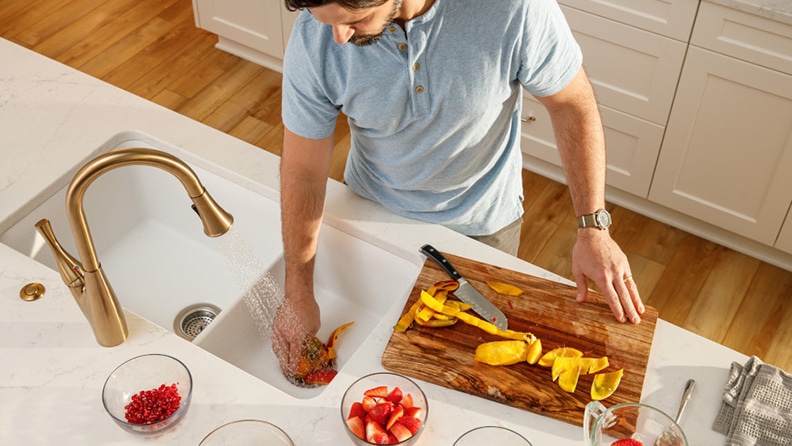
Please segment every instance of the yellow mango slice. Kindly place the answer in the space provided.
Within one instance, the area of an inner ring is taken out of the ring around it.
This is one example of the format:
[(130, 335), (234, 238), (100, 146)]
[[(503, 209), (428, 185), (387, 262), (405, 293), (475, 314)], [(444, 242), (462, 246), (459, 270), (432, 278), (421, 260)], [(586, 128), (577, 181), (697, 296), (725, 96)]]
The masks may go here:
[(542, 345), (540, 339), (537, 338), (529, 347), (527, 356), (526, 357), (526, 361), (530, 364), (536, 364), (540, 358), (542, 354)]
[(556, 381), (562, 373), (574, 369), (578, 369), (578, 373), (581, 368), (582, 364), (580, 358), (570, 357), (565, 357), (559, 356), (555, 358), (552, 367), (552, 380)]
[(481, 344), (477, 347), (474, 356), (475, 361), (497, 366), (504, 365), (510, 365), (525, 361), (528, 353), (528, 345), (526, 342), (517, 340), (509, 340), (505, 341), (494, 341)]
[(572, 366), (568, 369), (563, 371), (558, 377), (558, 384), (561, 389), (572, 394), (575, 390), (581, 373), (582, 364), (578, 362), (573, 362)]
[(585, 358), (590, 360), (587, 369), (587, 373), (590, 374), (596, 373), (608, 367), (609, 363), (607, 355), (599, 358)]
[(595, 374), (591, 388), (590, 395), (592, 400), (601, 400), (607, 398), (613, 394), (618, 387), (623, 374), (623, 369), (612, 372), (597, 374)]
[(486, 281), (487, 285), (494, 291), (499, 294), (511, 296), (516, 297), (520, 296), (523, 292), (523, 290), (515, 286), (509, 284), (496, 281)]
[(576, 349), (569, 347), (561, 347), (549, 351), (540, 358), (538, 362), (539, 365), (545, 367), (549, 367), (553, 366), (555, 359), (558, 357), (579, 358), (583, 356), (582, 352)]

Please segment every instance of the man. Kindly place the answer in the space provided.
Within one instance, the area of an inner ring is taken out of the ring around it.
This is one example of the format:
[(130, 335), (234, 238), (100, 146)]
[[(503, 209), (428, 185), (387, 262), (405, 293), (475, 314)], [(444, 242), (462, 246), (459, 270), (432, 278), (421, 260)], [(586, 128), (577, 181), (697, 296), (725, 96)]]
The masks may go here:
[(573, 250), (573, 270), (580, 302), (586, 299), (588, 277), (598, 284), (617, 320), (638, 323), (644, 309), (624, 254), (607, 232), (608, 222), (596, 221), (604, 207), (605, 153), (602, 127), (593, 93), (582, 67), (582, 55), (555, 0), (285, 0), (288, 9), (304, 9), (295, 24), (284, 61), (283, 100), (284, 142), (281, 165), (282, 226), (286, 266), (285, 301), (274, 329), (274, 345), (284, 370), (294, 370), (303, 338), (314, 335), (320, 327), (319, 308), (313, 294), (313, 267), (334, 140), (333, 131), (339, 110), (347, 114), (352, 138), (344, 179), (356, 193), (380, 203), (397, 214), (443, 225), (516, 255), (522, 211), (520, 131), (521, 86), (535, 96), (550, 112), (575, 211), (583, 223)]

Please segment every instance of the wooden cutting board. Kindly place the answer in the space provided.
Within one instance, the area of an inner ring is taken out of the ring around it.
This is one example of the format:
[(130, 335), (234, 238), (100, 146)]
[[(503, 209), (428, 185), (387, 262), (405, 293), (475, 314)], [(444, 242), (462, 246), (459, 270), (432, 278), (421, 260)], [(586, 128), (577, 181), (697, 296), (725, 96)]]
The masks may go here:
[[(621, 402), (639, 402), (657, 317), (657, 310), (648, 306), (639, 325), (617, 323), (601, 294), (589, 292), (589, 300), (582, 304), (575, 301), (576, 291), (573, 287), (445, 253), (448, 259), (467, 280), (506, 314), (510, 329), (532, 333), (541, 339), (544, 351), (563, 346), (575, 347), (583, 352), (585, 357), (608, 356), (610, 365), (605, 371), (624, 369), (624, 374), (618, 390), (603, 402), (607, 407)], [(475, 349), (480, 343), (502, 339), (459, 321), (454, 327), (428, 328), (416, 324), (404, 333), (393, 333), (382, 357), (382, 366), (391, 371), (577, 425), (582, 425), (584, 408), (590, 400), (591, 375), (581, 376), (575, 393), (563, 392), (551, 378), (551, 369), (525, 363), (508, 366), (491, 366), (473, 361)], [(420, 291), (450, 277), (432, 261), (427, 259), (401, 315), (420, 297)], [(494, 280), (512, 284), (525, 291), (520, 297), (498, 295), (486, 285), (485, 280)]]

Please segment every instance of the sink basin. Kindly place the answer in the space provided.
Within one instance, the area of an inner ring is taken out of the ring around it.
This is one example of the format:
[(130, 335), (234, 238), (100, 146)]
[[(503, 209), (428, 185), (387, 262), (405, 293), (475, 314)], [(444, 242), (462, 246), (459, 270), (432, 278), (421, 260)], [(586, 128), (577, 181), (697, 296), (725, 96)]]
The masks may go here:
[[(420, 268), (412, 263), (327, 225), (322, 226), (315, 266), (315, 293), (321, 308), (322, 327), (317, 337), (326, 342), (333, 329), (345, 323), (355, 321), (353, 325), (341, 332), (337, 345), (337, 367), (340, 371), (355, 352), (394, 305), (402, 306), (414, 283)], [(284, 377), (272, 352), (270, 339), (262, 339), (244, 300), (239, 300), (220, 314), (195, 344), (293, 396), (300, 398), (313, 398), (325, 388), (299, 388), (289, 383)], [(281, 258), (273, 264), (264, 275), (282, 290), (284, 278), (284, 264)]]
[[(243, 281), (250, 282), (250, 277), (235, 278), (233, 273), (240, 265), (230, 265), (221, 251), (240, 242), (240, 252), (248, 252), (255, 270), (275, 282), (279, 290), (283, 289), (284, 270), (280, 224), (280, 207), (277, 200), (261, 194), (275, 195), (274, 191), (253, 192), (258, 186), (235, 174), (178, 150), (145, 134), (134, 134), (122, 143), (107, 143), (91, 157), (113, 149), (136, 147), (153, 148), (173, 154), (188, 163), (217, 202), (235, 217), (230, 233), (215, 239), (206, 237), (182, 185), (166, 172), (148, 166), (129, 166), (113, 170), (101, 176), (88, 188), (84, 198), (85, 213), (102, 266), (122, 306), (164, 328), (186, 337), (173, 322), (181, 319), (184, 309), (214, 307), (220, 311), (209, 318), (210, 323), (201, 326), (193, 343), (295, 397), (312, 398), (325, 388), (304, 389), (293, 386), (282, 375), (268, 339), (260, 334), (243, 298)], [(356, 323), (344, 331), (339, 339), (337, 365), (340, 371), (393, 305), (403, 305), (421, 266), (323, 223), (315, 265), (315, 289), (322, 313), (322, 328), (318, 335), (324, 342), (336, 326), (352, 321)], [(57, 266), (43, 239), (33, 226), (41, 218), (48, 218), (60, 243), (73, 255), (77, 255), (65, 213), (65, 193), (70, 177), (50, 189), (56, 191), (26, 215), (0, 223), (9, 229), (0, 234), (0, 241), (56, 271)]]
[[(222, 310), (239, 298), (241, 290), (218, 247), (218, 241), (204, 235), (200, 220), (191, 208), (191, 202), (178, 180), (162, 170), (146, 166), (128, 166), (103, 174), (88, 188), (84, 200), (85, 213), (102, 266), (123, 307), (167, 329), (174, 331), (174, 321), (183, 309), (199, 303), (205, 303)], [(272, 263), (282, 252), (278, 203), (214, 173), (194, 163), (166, 144), (141, 134), (138, 139), (129, 139), (120, 144), (105, 147), (96, 154), (113, 149), (135, 147), (155, 148), (181, 157), (189, 164), (218, 203), (235, 217), (233, 229), (240, 235), (264, 265)], [(77, 255), (65, 213), (65, 192), (71, 178), (66, 178), (55, 193), (18, 221), (0, 236), (1, 242), (51, 268), (57, 270), (53, 256), (33, 226), (40, 218), (48, 218), (61, 244), (73, 255)]]

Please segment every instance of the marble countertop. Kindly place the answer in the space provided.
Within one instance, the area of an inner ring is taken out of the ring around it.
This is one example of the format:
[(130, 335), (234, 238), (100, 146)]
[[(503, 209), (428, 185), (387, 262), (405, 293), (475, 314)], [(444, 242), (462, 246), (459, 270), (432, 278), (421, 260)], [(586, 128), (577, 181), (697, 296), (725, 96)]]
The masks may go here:
[[(122, 431), (104, 412), (100, 398), (103, 381), (118, 364), (141, 353), (167, 353), (184, 361), (193, 372), (195, 383), (192, 407), (180, 424), (155, 439), (162, 444), (197, 444), (209, 431), (226, 422), (247, 417), (271, 421), (285, 430), (297, 445), (344, 444), (348, 441), (337, 408), (345, 387), (362, 375), (383, 370), (379, 360), (401, 307), (394, 306), (324, 392), (311, 399), (297, 399), (246, 373), (156, 325), (127, 311), (131, 338), (119, 347), (104, 348), (95, 343), (91, 330), (57, 273), (0, 243), (0, 401), (0, 444), (100, 444), (129, 445), (146, 443), (148, 439)], [(278, 157), (1, 39), (0, 44), (0, 175), (0, 234), (51, 193), (105, 142), (134, 129), (155, 136), (183, 151), (241, 175), (256, 187), (256, 191), (277, 201)], [(662, 321), (658, 321), (644, 385), (642, 401), (674, 414), (683, 388), (689, 377), (700, 383), (682, 424), (693, 446), (721, 444), (725, 438), (711, 430), (731, 361), (745, 362), (743, 355)], [(343, 185), (331, 182), (328, 187), (326, 223), (419, 265), (424, 262), (417, 249), (428, 239), (441, 246), (454, 246), (452, 253), (526, 273), (559, 280), (552, 274), (445, 229), (397, 217), (374, 204), (355, 196)], [(537, 445), (581, 445), (582, 428), (422, 382), (432, 408), (431, 422), (418, 444), (449, 445), (470, 427), (501, 424), (517, 431)], [(17, 294), (27, 282), (44, 283), (48, 293), (36, 302), (23, 302)]]
[(788, 0), (704, 0), (717, 4), (756, 15), (786, 23), (792, 25), (792, 3)]

